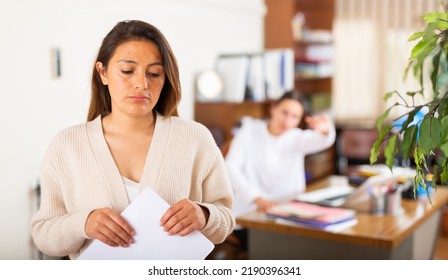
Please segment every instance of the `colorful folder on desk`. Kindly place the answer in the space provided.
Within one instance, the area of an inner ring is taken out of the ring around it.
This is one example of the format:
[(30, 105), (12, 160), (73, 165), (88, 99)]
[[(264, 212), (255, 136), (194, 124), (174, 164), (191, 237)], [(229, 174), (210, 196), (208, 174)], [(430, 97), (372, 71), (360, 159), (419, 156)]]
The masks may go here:
[(278, 218), (294, 222), (295, 223), (306, 226), (329, 230), (334, 229), (338, 229), (356, 224), (356, 213), (354, 210), (341, 208), (325, 207), (304, 202), (293, 201), (285, 204), (281, 204), (270, 208), (266, 213), (268, 217), (274, 218)]

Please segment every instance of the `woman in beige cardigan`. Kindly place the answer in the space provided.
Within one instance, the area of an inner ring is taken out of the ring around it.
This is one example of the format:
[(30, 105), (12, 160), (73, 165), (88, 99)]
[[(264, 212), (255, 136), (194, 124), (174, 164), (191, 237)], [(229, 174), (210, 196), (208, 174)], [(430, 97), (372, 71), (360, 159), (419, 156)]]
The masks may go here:
[(198, 229), (213, 243), (221, 243), (234, 228), (234, 219), (231, 212), (233, 197), (223, 158), (210, 133), (205, 127), (195, 122), (177, 118), (177, 107), (181, 95), (177, 62), (171, 48), (161, 32), (150, 24), (139, 21), (124, 21), (117, 24), (104, 39), (93, 68), (92, 83), (92, 94), (87, 123), (73, 126), (58, 133), (49, 147), (42, 165), (41, 174), (42, 195), (40, 208), (31, 221), (31, 232), (35, 243), (40, 250), (49, 255), (77, 257), (82, 249), (89, 244), (88, 240), (97, 239), (109, 245), (126, 247), (133, 243), (134, 230), (120, 214), (138, 194), (142, 187), (149, 186), (171, 205), (160, 219), (160, 224), (168, 234), (184, 236)]

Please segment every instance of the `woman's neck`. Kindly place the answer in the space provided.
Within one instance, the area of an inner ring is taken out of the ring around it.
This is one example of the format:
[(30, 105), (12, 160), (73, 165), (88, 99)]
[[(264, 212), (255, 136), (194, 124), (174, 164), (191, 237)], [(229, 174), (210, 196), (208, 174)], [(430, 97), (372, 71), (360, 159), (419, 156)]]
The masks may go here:
[(156, 117), (155, 113), (152, 113), (148, 116), (137, 118), (115, 114), (111, 113), (103, 118), (103, 129), (105, 133), (110, 134), (128, 135), (143, 134), (152, 134), (154, 130), (155, 126)]
[(277, 128), (273, 124), (271, 120), (269, 120), (267, 124), (267, 128), (270, 134), (274, 136), (280, 136), (283, 132)]

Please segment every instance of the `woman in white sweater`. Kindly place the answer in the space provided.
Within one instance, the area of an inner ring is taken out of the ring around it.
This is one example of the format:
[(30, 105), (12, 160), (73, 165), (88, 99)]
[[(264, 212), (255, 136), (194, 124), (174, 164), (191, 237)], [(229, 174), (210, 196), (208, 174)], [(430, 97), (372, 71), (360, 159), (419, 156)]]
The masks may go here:
[(335, 131), (334, 126), (328, 116), (324, 115), (304, 118), (310, 129), (304, 130), (297, 128), (303, 116), (304, 108), (300, 100), (300, 96), (298, 92), (291, 91), (286, 93), (274, 103), (271, 109), (271, 118), (267, 121), (254, 119), (247, 117), (242, 120), (242, 125), (233, 139), (226, 157), (226, 161), (234, 190), (235, 201), (233, 210), (235, 217), (256, 209), (264, 211), (278, 202), (290, 199), (305, 189), (304, 156), (323, 150), (331, 146), (335, 139)]
[(160, 224), (168, 234), (184, 236), (198, 230), (214, 243), (221, 243), (234, 228), (234, 219), (231, 212), (233, 195), (223, 158), (210, 133), (205, 127), (197, 123), (176, 117), (181, 94), (177, 62), (171, 48), (161, 32), (150, 24), (139, 21), (124, 21), (118, 23), (103, 40), (92, 72), (92, 94), (87, 123), (73, 126), (58, 133), (49, 147), (41, 168), (41, 207), (31, 220), (31, 231), (34, 242), (40, 250), (49, 255), (77, 257), (82, 249), (89, 244), (88, 240), (97, 239), (111, 246), (129, 247), (134, 241), (135, 230), (120, 214), (146, 185), (150, 187), (172, 206), (160, 218)]

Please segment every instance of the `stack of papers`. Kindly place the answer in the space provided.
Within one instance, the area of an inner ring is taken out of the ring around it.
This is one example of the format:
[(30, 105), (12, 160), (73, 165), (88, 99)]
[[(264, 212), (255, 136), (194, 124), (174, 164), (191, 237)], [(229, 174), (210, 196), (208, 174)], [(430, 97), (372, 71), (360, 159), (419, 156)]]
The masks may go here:
[(293, 201), (285, 204), (281, 204), (270, 208), (266, 213), (268, 217), (288, 220), (300, 225), (322, 229), (327, 230), (338, 230), (349, 227), (357, 223), (356, 214), (355, 210), (340, 208), (334, 208), (321, 206), (304, 202)]

